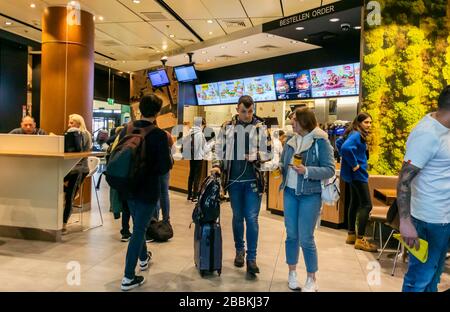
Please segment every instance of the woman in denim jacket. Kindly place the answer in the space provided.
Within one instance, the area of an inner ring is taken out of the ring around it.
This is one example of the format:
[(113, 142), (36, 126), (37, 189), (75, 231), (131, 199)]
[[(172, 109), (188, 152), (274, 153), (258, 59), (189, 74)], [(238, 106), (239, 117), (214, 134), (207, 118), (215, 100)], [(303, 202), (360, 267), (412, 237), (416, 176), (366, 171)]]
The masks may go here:
[[(287, 235), (285, 244), (287, 263), (289, 267), (288, 285), (291, 290), (300, 290), (297, 278), (296, 267), (299, 255), (299, 247), (302, 247), (307, 271), (307, 279), (303, 288), (303, 292), (313, 292), (318, 290), (315, 274), (318, 269), (318, 260), (316, 247), (314, 239), (314, 230), (321, 211), (321, 181), (333, 177), (335, 173), (335, 167), (333, 155), (333, 149), (328, 139), (328, 135), (317, 126), (317, 121), (313, 112), (307, 108), (301, 108), (296, 110), (293, 121), (294, 136), (288, 140), (283, 150), (280, 167), (283, 175), (283, 179), (280, 189), (284, 191), (284, 216)], [(300, 154), (302, 158), (302, 164), (297, 166), (293, 165), (294, 154)]]

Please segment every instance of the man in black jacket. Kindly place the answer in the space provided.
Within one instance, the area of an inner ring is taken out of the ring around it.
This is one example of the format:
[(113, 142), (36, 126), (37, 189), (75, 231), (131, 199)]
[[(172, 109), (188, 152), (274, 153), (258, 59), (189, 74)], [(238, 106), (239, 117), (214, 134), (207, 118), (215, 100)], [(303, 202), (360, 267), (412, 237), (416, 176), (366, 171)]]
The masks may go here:
[[(132, 289), (141, 285), (144, 283), (144, 277), (135, 275), (135, 269), (139, 258), (139, 263), (140, 271), (144, 271), (148, 269), (152, 253), (147, 251), (145, 236), (146, 230), (152, 215), (154, 214), (160, 194), (159, 176), (166, 174), (171, 169), (172, 165), (168, 140), (166, 133), (162, 130), (156, 127), (156, 117), (160, 112), (162, 105), (162, 100), (154, 94), (142, 97), (139, 107), (142, 115), (141, 120), (135, 121), (133, 125), (136, 128), (143, 128), (154, 125), (155, 127), (145, 138), (146, 155), (145, 156), (145, 169), (139, 176), (137, 185), (139, 186), (130, 193), (125, 194), (121, 194), (122, 199), (126, 199), (128, 204), (133, 222), (133, 233), (129, 243), (126, 257), (125, 272), (121, 287), (124, 291)], [(127, 129), (125, 128), (120, 135), (121, 137), (125, 136)]]

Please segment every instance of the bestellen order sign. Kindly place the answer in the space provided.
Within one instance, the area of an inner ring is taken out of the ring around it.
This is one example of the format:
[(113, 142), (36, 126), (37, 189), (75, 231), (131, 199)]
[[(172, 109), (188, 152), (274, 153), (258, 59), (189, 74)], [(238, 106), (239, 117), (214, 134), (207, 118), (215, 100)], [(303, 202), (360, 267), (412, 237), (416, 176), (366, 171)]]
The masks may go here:
[(308, 12), (304, 12), (297, 15), (286, 18), (279, 21), (279, 26), (281, 27), (296, 23), (301, 22), (314, 18), (325, 15), (330, 14), (335, 12), (335, 5), (330, 5), (325, 7), (324, 7), (313, 10)]

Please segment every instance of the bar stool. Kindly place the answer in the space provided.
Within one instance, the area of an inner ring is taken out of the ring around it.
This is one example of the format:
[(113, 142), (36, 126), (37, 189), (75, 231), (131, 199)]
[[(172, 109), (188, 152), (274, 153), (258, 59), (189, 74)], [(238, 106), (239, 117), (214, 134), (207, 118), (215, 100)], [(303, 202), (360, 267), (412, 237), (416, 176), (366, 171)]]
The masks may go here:
[(97, 204), (98, 209), (101, 221), (102, 222), (98, 225), (86, 228), (82, 231), (87, 231), (91, 229), (103, 226), (103, 218), (100, 203), (99, 204), (98, 192), (97, 188), (95, 186), (95, 179), (94, 175), (97, 171), (100, 164), (100, 158), (91, 156), (89, 157), (88, 158), (88, 162), (89, 172), (81, 184), (80, 189), (80, 195), (81, 207), (79, 215), (81, 226), (83, 228), (83, 218), (82, 218), (84, 202), (84, 198), (83, 189), (86, 179), (92, 177)]

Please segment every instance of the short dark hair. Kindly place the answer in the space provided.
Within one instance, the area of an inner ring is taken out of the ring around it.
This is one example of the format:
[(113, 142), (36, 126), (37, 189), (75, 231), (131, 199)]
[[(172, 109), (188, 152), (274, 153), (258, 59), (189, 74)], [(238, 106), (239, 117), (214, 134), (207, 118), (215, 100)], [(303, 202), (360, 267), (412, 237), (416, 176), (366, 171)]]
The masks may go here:
[(295, 112), (296, 121), (298, 122), (302, 129), (303, 129), (309, 132), (313, 131), (317, 126), (317, 120), (315, 115), (313, 111), (306, 107), (301, 107), (303, 108), (297, 108)]
[(160, 98), (154, 94), (149, 94), (151, 95), (146, 95), (142, 97), (140, 101), (139, 108), (141, 113), (145, 118), (154, 117), (159, 113), (162, 107), (163, 102), (161, 98)]
[(438, 108), (441, 110), (450, 110), (450, 85), (444, 88), (440, 94), (438, 101)]
[(238, 101), (238, 107), (241, 103), (242, 104), (246, 107), (244, 108), (249, 108), (254, 105), (254, 101), (252, 97), (247, 95), (244, 95), (240, 97)]

